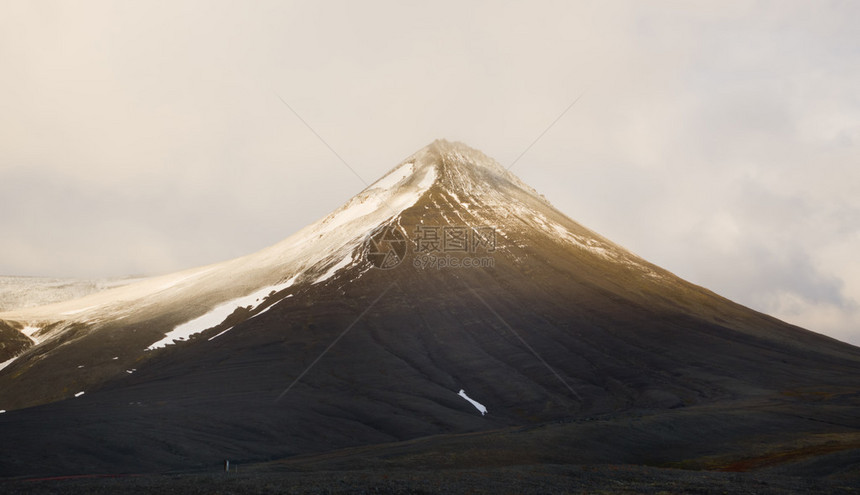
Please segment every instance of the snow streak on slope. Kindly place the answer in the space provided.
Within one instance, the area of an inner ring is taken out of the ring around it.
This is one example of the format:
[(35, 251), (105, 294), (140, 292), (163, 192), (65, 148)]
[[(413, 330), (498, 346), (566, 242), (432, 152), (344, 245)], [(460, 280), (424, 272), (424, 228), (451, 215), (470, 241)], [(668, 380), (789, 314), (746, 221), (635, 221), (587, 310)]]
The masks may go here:
[(312, 282), (312, 284), (317, 284), (321, 282), (325, 281), (332, 277), (336, 272), (352, 263), (353, 262), (353, 258), (352, 254), (349, 254), (340, 261), (334, 265), (333, 265), (324, 273)]
[(17, 356), (16, 356), (1, 363), (0, 364), (0, 370), (4, 369), (5, 368), (14, 362), (17, 358)]
[(380, 179), (370, 186), (373, 189), (387, 189), (399, 183), (404, 179), (413, 173), (414, 167), (414, 162), (406, 162)]
[(34, 337), (34, 334), (38, 332), (42, 328), (35, 326), (25, 326), (20, 332), (32, 340), (34, 344), (38, 344), (41, 339)]
[(461, 389), (458, 394), (461, 397), (469, 402), (480, 412), (481, 412), (482, 416), (488, 412), (487, 408), (482, 404), (472, 399), (467, 395), (463, 389)]
[(295, 276), (285, 283), (265, 288), (243, 297), (235, 299), (219, 305), (209, 312), (192, 320), (178, 326), (166, 334), (164, 338), (150, 345), (147, 350), (162, 348), (180, 341), (187, 341), (191, 336), (218, 325), (239, 308), (247, 308), (250, 312), (261, 305), (270, 295), (288, 288), (293, 284)]

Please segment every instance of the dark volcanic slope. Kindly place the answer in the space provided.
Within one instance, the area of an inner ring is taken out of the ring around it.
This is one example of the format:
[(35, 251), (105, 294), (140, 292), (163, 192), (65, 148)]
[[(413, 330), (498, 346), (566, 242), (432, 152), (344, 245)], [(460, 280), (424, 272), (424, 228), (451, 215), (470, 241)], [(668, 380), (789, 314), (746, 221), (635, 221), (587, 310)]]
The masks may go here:
[[(409, 240), (404, 261), (392, 269), (375, 269), (366, 256), (370, 243), (355, 243), (353, 261), (319, 283), (318, 273), (301, 277), (250, 318), (241, 312), (186, 342), (141, 354), (134, 374), (101, 366), (88, 377), (94, 387), (81, 397), (0, 414), (0, 476), (93, 472), (145, 472), (218, 465), (225, 458), (254, 461), (439, 435), (485, 431), (483, 451), (512, 450), (510, 438), (524, 438), (522, 456), (544, 455), (555, 462), (677, 463), (719, 453), (716, 446), (731, 443), (723, 452), (737, 453), (741, 439), (756, 432), (771, 432), (768, 442), (798, 439), (798, 435), (851, 434), (860, 426), (854, 416), (860, 384), (860, 350), (744, 308), (650, 264), (571, 221), (492, 161), (467, 147), (440, 142), (412, 157), (416, 174), (432, 166), (436, 179), (417, 201), (385, 222)], [(132, 329), (112, 322), (112, 338), (72, 337), (42, 360), (60, 385), (73, 393), (78, 383), (60, 377), (77, 356), (99, 352), (106, 357), (117, 349), (143, 349), (153, 341), (145, 320)], [(510, 432), (550, 424), (569, 424), (548, 442)], [(460, 252), (459, 234), (492, 230), (495, 240)], [(440, 268), (437, 260), (467, 259), (488, 258), (491, 266)], [(17, 388), (19, 394), (39, 397), (38, 374), (22, 366), (32, 391)], [(435, 230), (453, 249), (424, 252)], [(461, 389), (488, 409), (486, 416), (457, 394)], [(574, 426), (596, 417), (609, 422), (606, 429)], [(608, 447), (601, 451), (571, 447), (577, 441)], [(681, 433), (666, 414), (688, 419)], [(660, 418), (633, 424), (631, 419), (644, 415)], [(7, 372), (0, 383), (17, 384)], [(673, 450), (653, 454), (670, 443)], [(462, 442), (449, 447), (463, 453)]]
[(0, 320), (0, 364), (16, 356), (32, 346), (32, 342), (27, 336), (22, 333), (19, 325), (15, 325), (5, 321)]

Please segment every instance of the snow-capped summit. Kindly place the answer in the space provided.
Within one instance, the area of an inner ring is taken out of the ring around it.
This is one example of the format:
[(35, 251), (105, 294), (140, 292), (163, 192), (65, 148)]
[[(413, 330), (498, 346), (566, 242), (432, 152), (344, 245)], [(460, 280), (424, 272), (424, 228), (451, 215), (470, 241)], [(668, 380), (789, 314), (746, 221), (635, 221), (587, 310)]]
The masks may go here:
[(578, 227), (572, 231), (561, 224), (567, 219), (549, 206), (540, 195), (491, 158), (461, 143), (437, 140), (406, 159), (332, 213), (272, 246), (245, 257), (145, 280), (78, 299), (45, 306), (0, 312), (0, 319), (18, 330), (37, 328), (29, 336), (45, 343), (66, 334), (69, 328), (85, 326), (90, 333), (121, 320), (126, 324), (147, 321), (157, 314), (177, 332), (167, 331), (146, 348), (156, 349), (204, 330), (200, 325), (215, 325), (239, 308), (263, 309), (275, 300), (268, 300), (269, 294), (287, 295), (288, 288), (297, 283), (321, 284), (349, 266), (365, 271), (369, 268), (362, 257), (364, 243), (369, 233), (386, 224), (402, 225), (401, 213), (421, 202), (424, 208), (437, 209), (447, 222), (492, 226), (502, 237), (526, 224), (543, 229), (546, 235), (562, 239), (607, 257), (633, 259), (631, 255), (596, 235)]

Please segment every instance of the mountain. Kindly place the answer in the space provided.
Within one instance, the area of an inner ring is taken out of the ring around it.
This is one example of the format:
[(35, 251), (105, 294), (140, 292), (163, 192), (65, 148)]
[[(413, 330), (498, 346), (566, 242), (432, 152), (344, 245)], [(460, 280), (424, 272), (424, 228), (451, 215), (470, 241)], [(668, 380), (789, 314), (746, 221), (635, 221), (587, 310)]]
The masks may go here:
[(333, 213), (273, 246), (242, 258), (145, 280), (54, 305), (0, 312), (0, 332), (7, 361), (0, 366), (0, 476), (135, 472), (213, 468), (228, 458), (247, 463), (281, 458), (291, 465), (343, 470), (355, 465), (393, 467), (472, 465), (626, 463), (698, 468), (726, 467), (742, 460), (808, 448), (767, 467), (801, 464), (813, 475), (860, 467), (860, 349), (755, 312), (681, 279), (574, 222), (494, 160), (462, 144), (437, 141), (409, 157)]

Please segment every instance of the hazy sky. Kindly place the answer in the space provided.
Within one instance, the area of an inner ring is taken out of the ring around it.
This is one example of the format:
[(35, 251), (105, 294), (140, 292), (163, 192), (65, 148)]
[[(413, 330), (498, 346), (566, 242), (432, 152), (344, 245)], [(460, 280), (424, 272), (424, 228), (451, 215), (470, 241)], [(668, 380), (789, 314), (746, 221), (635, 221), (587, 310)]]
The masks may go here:
[(681, 276), (749, 306), (803, 326), (860, 345), (860, 30), (860, 1), (663, 2), (167, 2), (0, 1), (0, 274), (87, 277), (161, 273), (231, 258), (270, 245), (330, 212), (365, 186), (278, 98), (282, 98), (369, 183), (435, 137), (463, 141), (508, 165), (579, 96), (583, 97), (539, 139), (511, 170), (574, 219)]

